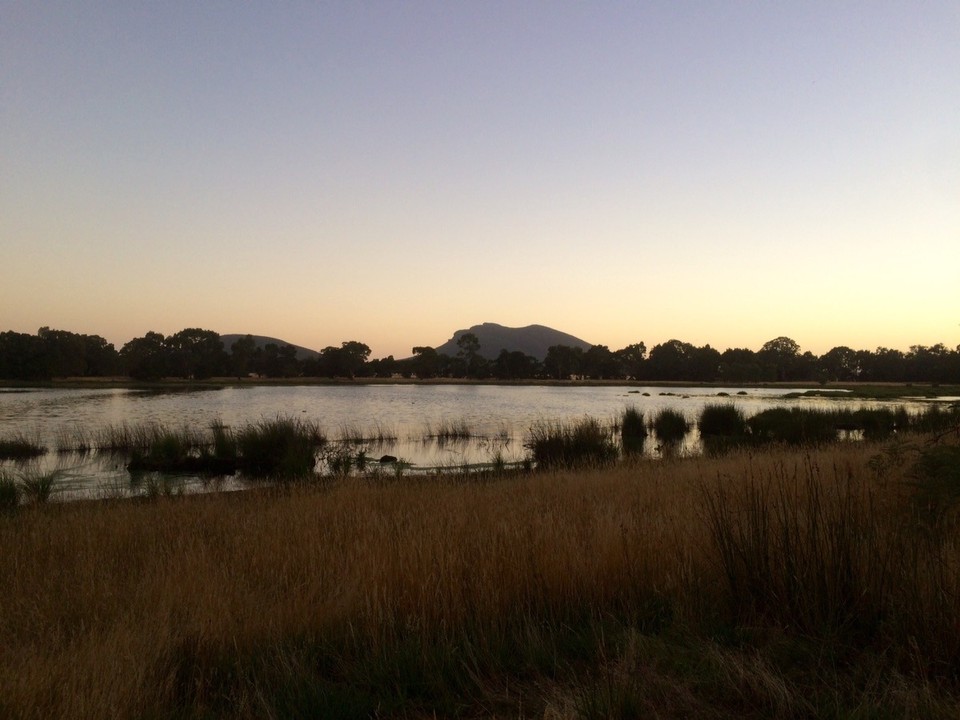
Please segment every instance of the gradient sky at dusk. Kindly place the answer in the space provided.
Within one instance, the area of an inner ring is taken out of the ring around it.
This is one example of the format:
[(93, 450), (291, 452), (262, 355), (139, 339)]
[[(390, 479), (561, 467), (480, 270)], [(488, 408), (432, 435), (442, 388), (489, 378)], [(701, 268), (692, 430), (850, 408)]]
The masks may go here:
[(118, 346), (153, 329), (168, 335), (186, 327), (270, 335), (316, 349), (354, 339), (370, 344), (374, 357), (409, 355), (413, 345), (439, 345), (459, 329), (488, 320), (510, 326), (542, 323), (615, 350), (642, 339), (649, 346), (674, 338), (700, 345), (753, 348), (784, 334), (818, 355), (841, 343), (860, 349), (960, 342), (960, 2), (937, 2), (161, 2), (61, 2), (0, 0), (0, 329), (34, 333), (41, 326), (102, 335)]

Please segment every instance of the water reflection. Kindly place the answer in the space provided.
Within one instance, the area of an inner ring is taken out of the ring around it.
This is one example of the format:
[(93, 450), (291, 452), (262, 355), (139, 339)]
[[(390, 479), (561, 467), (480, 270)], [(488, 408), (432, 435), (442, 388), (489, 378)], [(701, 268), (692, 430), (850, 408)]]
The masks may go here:
[[(814, 398), (783, 398), (797, 389), (788, 388), (731, 388), (578, 386), (390, 385), (272, 387), (271, 386), (149, 391), (122, 389), (45, 389), (0, 393), (0, 438), (21, 432), (32, 433), (46, 447), (71, 446), (69, 437), (89, 437), (109, 426), (155, 424), (172, 429), (187, 427), (207, 431), (216, 420), (235, 428), (281, 416), (299, 418), (319, 424), (330, 441), (347, 444), (355, 460), (361, 454), (365, 463), (385, 455), (396, 457), (411, 472), (431, 472), (441, 469), (519, 464), (527, 460), (526, 433), (538, 422), (574, 422), (588, 416), (613, 429), (626, 408), (636, 408), (648, 423), (660, 410), (673, 409), (691, 423), (706, 404), (728, 403), (736, 405), (748, 418), (770, 407), (847, 408), (904, 406), (913, 413), (926, 406), (922, 403)], [(148, 476), (132, 478), (126, 467), (129, 457), (104, 453), (49, 453), (33, 462), (37, 472), (58, 472), (58, 485), (65, 496), (106, 496), (240, 488), (245, 485), (242, 476), (215, 481), (186, 475), (169, 484)], [(649, 433), (634, 451), (652, 458), (692, 455), (701, 451), (702, 442), (695, 428), (673, 443)], [(318, 470), (329, 470), (323, 457), (318, 458)]]

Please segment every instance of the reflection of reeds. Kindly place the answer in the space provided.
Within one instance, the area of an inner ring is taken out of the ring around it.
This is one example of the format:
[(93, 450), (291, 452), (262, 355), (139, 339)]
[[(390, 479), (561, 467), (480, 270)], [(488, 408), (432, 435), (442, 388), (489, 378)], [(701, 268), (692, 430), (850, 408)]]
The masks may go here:
[(441, 442), (468, 440), (475, 435), (465, 419), (454, 420), (442, 419), (435, 425), (427, 421), (424, 432), (424, 438), (430, 440), (435, 440)]
[(355, 444), (368, 443), (375, 443), (383, 445), (396, 441), (397, 437), (396, 431), (386, 425), (376, 422), (372, 429), (364, 429), (360, 425), (353, 423), (344, 423), (340, 425), (338, 436), (340, 441)]
[(41, 443), (38, 436), (29, 436), (21, 431), (6, 437), (0, 437), (0, 460), (27, 460), (44, 455), (48, 450)]

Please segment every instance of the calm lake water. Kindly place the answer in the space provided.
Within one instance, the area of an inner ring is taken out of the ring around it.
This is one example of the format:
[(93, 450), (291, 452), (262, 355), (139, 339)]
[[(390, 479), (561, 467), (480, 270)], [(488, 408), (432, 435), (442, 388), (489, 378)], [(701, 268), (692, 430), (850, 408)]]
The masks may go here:
[[(772, 406), (857, 408), (895, 405), (918, 411), (924, 405), (917, 400), (892, 402), (783, 397), (797, 390), (786, 388), (726, 388), (593, 386), (583, 387), (538, 386), (367, 384), (352, 386), (270, 386), (159, 392), (123, 389), (45, 389), (0, 391), (0, 438), (22, 433), (55, 450), (59, 438), (78, 429), (89, 435), (104, 427), (156, 423), (174, 430), (184, 426), (205, 429), (218, 420), (233, 428), (284, 415), (319, 423), (330, 441), (358, 435), (369, 439), (360, 445), (372, 459), (388, 453), (411, 463), (411, 473), (488, 463), (498, 454), (507, 462), (521, 462), (527, 455), (523, 439), (536, 423), (573, 421), (589, 416), (611, 425), (627, 407), (636, 407), (648, 420), (662, 408), (676, 409), (693, 421), (706, 403), (735, 403), (748, 417)], [(132, 478), (125, 468), (126, 458), (99, 454), (51, 453), (27, 466), (42, 471), (59, 470), (60, 497), (127, 495), (145, 491), (152, 479)], [(243, 488), (241, 478), (207, 481), (190, 477), (176, 479), (187, 490)], [(468, 440), (444, 441), (435, 437), (443, 427), (464, 425), (471, 432)], [(687, 438), (681, 451), (695, 453), (700, 447), (695, 430)], [(655, 458), (657, 439), (649, 437), (644, 452)], [(24, 466), (6, 462), (0, 467), (23, 472)]]

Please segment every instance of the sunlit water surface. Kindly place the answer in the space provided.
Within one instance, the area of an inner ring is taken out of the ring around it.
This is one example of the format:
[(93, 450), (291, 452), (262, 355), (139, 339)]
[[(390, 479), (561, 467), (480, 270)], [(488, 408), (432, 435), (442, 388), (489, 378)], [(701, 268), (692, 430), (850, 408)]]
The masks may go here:
[[(359, 445), (373, 459), (389, 454), (410, 463), (409, 473), (492, 463), (496, 456), (508, 463), (521, 463), (528, 454), (524, 444), (527, 433), (537, 423), (574, 421), (588, 416), (612, 426), (627, 407), (637, 408), (648, 421), (661, 409), (673, 408), (693, 421), (705, 404), (734, 403), (749, 417), (772, 406), (857, 408), (897, 405), (916, 412), (924, 406), (920, 401), (873, 401), (783, 397), (798, 390), (786, 388), (729, 388), (590, 386), (575, 387), (547, 386), (365, 384), (353, 386), (269, 386), (178, 391), (148, 391), (124, 389), (47, 389), (0, 391), (0, 437), (23, 434), (52, 449), (50, 453), (26, 465), (4, 462), (0, 467), (19, 472), (58, 470), (58, 498), (121, 496), (148, 492), (157, 478), (133, 476), (126, 470), (127, 457), (99, 454), (56, 453), (62, 438), (80, 431), (88, 436), (105, 427), (154, 423), (174, 430), (185, 426), (205, 430), (216, 420), (235, 428), (265, 419), (292, 417), (318, 423), (330, 441), (359, 435), (367, 439)], [(202, 479), (195, 477), (174, 478), (178, 490), (235, 489), (246, 486), (241, 478)], [(444, 441), (437, 432), (452, 425), (466, 427), (470, 438)], [(698, 453), (701, 443), (694, 429), (678, 450), (683, 453)], [(657, 458), (659, 441), (652, 435), (645, 441), (644, 454)]]

